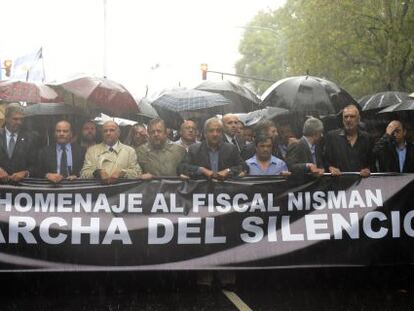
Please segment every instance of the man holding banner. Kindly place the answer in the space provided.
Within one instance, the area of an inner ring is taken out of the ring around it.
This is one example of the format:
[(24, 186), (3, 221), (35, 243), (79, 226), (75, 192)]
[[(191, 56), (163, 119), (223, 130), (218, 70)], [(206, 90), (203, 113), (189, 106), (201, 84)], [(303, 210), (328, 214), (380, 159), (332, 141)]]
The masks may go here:
[(366, 132), (361, 131), (359, 127), (360, 121), (360, 116), (358, 108), (354, 105), (349, 105), (343, 109), (343, 127), (345, 128), (331, 131), (327, 134), (325, 156), (329, 172), (334, 176), (338, 176), (342, 174), (342, 172), (359, 172), (362, 177), (368, 177), (370, 174), (370, 169), (372, 161), (372, 145), (371, 140)]
[(222, 136), (223, 126), (221, 121), (217, 118), (209, 118), (204, 125), (204, 133), (206, 140), (202, 142), (191, 145), (183, 161), (179, 166), (179, 173), (192, 178), (202, 177), (211, 178), (216, 178), (222, 180), (234, 176), (238, 176), (242, 170), (242, 161), (238, 150), (236, 146), (230, 143), (222, 142)]
[(103, 183), (110, 184), (115, 182), (120, 178), (124, 178), (133, 179), (138, 177), (142, 171), (137, 162), (137, 157), (135, 151), (132, 147), (122, 144), (119, 140), (120, 130), (117, 124), (112, 121), (108, 121), (103, 124), (102, 130), (103, 132), (103, 143), (92, 146), (88, 149), (85, 156), (85, 161), (81, 173), (81, 178), (96, 178), (101, 179)]
[(55, 136), (56, 144), (44, 147), (39, 153), (37, 166), (39, 171), (38, 176), (41, 178), (45, 177), (50, 181), (54, 183), (58, 183), (64, 179), (73, 180), (78, 177), (83, 164), (85, 154), (85, 150), (75, 143), (71, 143), (72, 137), (72, 125), (67, 121), (59, 121), (55, 127)]
[(22, 129), (24, 118), (24, 111), (22, 106), (17, 103), (11, 103), (6, 107), (5, 114), (5, 127), (0, 129), (0, 182), (6, 182), (10, 181), (14, 182), (18, 182), (29, 176), (29, 173), (34, 170), (37, 149), (34, 136), (30, 133), (23, 130)]

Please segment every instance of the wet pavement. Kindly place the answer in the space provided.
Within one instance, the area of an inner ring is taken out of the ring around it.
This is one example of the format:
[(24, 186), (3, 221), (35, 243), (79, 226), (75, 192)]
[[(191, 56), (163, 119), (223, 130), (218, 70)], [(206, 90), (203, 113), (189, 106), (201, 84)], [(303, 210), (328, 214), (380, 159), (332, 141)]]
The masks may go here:
[(401, 266), (397, 267), (353, 268), (332, 268), (254, 271), (238, 271), (236, 285), (229, 288), (236, 298), (231, 301), (223, 292), (219, 284), (214, 283), (212, 287), (198, 286), (196, 280), (197, 274), (193, 272), (160, 272), (84, 273), (31, 273), (1, 274), (2, 284), (2, 300), (0, 310), (118, 310), (238, 310), (243, 303), (253, 310), (414, 310), (414, 266)]

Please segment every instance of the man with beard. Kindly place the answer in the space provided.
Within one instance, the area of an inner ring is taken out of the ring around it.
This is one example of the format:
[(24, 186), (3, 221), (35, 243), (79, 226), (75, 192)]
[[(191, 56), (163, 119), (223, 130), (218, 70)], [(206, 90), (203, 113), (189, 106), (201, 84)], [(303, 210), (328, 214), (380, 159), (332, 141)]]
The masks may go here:
[(342, 120), (344, 128), (331, 131), (327, 134), (325, 145), (325, 158), (329, 172), (334, 176), (338, 176), (342, 174), (342, 172), (359, 172), (362, 177), (368, 177), (370, 174), (370, 168), (372, 164), (372, 143), (367, 133), (360, 130), (359, 126), (360, 122), (360, 116), (358, 108), (354, 105), (349, 105), (343, 109)]
[(84, 123), (82, 127), (81, 134), (80, 142), (80, 146), (86, 149), (87, 149), (91, 146), (96, 144), (97, 142), (97, 136), (96, 138), (97, 133), (96, 129), (96, 125), (93, 121), (89, 120)]
[(167, 130), (164, 121), (160, 119), (152, 119), (148, 125), (148, 129), (149, 141), (145, 144), (137, 148), (136, 151), (139, 163), (145, 173), (142, 177), (149, 178), (156, 176), (177, 176), (177, 167), (183, 158), (186, 152), (184, 148), (174, 143), (167, 139)]
[(191, 145), (184, 159), (180, 165), (178, 170), (180, 174), (194, 178), (202, 177), (209, 178), (216, 178), (222, 180), (239, 175), (242, 170), (242, 162), (237, 147), (232, 144), (222, 141), (222, 136), (223, 126), (221, 121), (217, 118), (209, 118), (204, 125), (204, 133), (206, 140), (202, 142)]

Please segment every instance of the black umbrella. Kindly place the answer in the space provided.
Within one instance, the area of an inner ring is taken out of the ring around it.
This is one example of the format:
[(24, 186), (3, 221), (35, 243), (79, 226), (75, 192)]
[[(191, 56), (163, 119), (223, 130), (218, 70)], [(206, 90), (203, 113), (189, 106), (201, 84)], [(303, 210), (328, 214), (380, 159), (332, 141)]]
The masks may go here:
[(82, 112), (78, 110), (73, 106), (69, 104), (57, 103), (40, 103), (36, 104), (30, 105), (24, 108), (25, 115), (28, 116), (44, 116), (63, 115), (82, 114)]
[(247, 88), (241, 85), (232, 82), (227, 80), (223, 80), (221, 81), (205, 81), (198, 85), (195, 89), (207, 91), (221, 94), (227, 98), (233, 103), (232, 112), (242, 112), (246, 113), (257, 109), (257, 108), (261, 101), (257, 95)]
[(414, 98), (409, 99), (411, 100), (407, 100), (401, 103), (392, 105), (387, 107), (377, 113), (383, 114), (384, 113), (389, 113), (401, 111), (414, 111)]
[(275, 107), (266, 107), (266, 108), (254, 111), (247, 113), (236, 114), (239, 118), (242, 123), (246, 126), (252, 126), (263, 120), (270, 120), (276, 117), (281, 116), (287, 116), (289, 112), (287, 109)]
[(362, 111), (366, 111), (378, 109), (382, 109), (389, 106), (401, 103), (408, 100), (412, 99), (407, 92), (387, 91), (365, 96), (361, 98), (358, 102), (362, 110)]
[(299, 112), (308, 114), (329, 115), (338, 113), (346, 106), (350, 104), (357, 104), (350, 94), (332, 82), (321, 78), (310, 76), (297, 76), (280, 80), (275, 83), (266, 90), (262, 96), (262, 106), (270, 106), (284, 108), (294, 112)]
[(202, 122), (208, 118), (218, 114), (223, 114), (229, 112), (224, 108), (232, 103), (221, 94), (220, 94), (197, 90), (185, 90), (166, 92), (152, 102), (152, 105), (160, 116), (166, 123), (168, 127), (178, 129), (184, 119), (194, 119)]

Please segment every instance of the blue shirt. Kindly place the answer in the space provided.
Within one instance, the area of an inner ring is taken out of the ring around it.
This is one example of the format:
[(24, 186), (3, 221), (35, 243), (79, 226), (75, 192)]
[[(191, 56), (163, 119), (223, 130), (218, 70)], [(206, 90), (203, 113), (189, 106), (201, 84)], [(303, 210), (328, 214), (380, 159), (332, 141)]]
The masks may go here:
[[(71, 175), (73, 170), (72, 155), (71, 144), (67, 144), (65, 145), (67, 158), (67, 163), (69, 175)], [(57, 160), (57, 173), (60, 174), (61, 174), (60, 169), (60, 165), (62, 153), (62, 148), (60, 144), (56, 144)]]
[(215, 173), (219, 172), (218, 171), (219, 165), (219, 149), (214, 150), (210, 148), (208, 148), (209, 158), (211, 170)]
[(398, 156), (399, 162), (399, 166), (400, 172), (403, 172), (405, 160), (406, 160), (406, 154), (407, 150), (406, 143), (403, 148), (399, 148), (397, 145), (396, 149)]
[(283, 171), (288, 171), (288, 167), (284, 161), (274, 156), (271, 156), (270, 161), (270, 163), (268, 167), (265, 171), (263, 171), (257, 161), (256, 155), (251, 158), (245, 161), (249, 168), (249, 175), (278, 175)]

